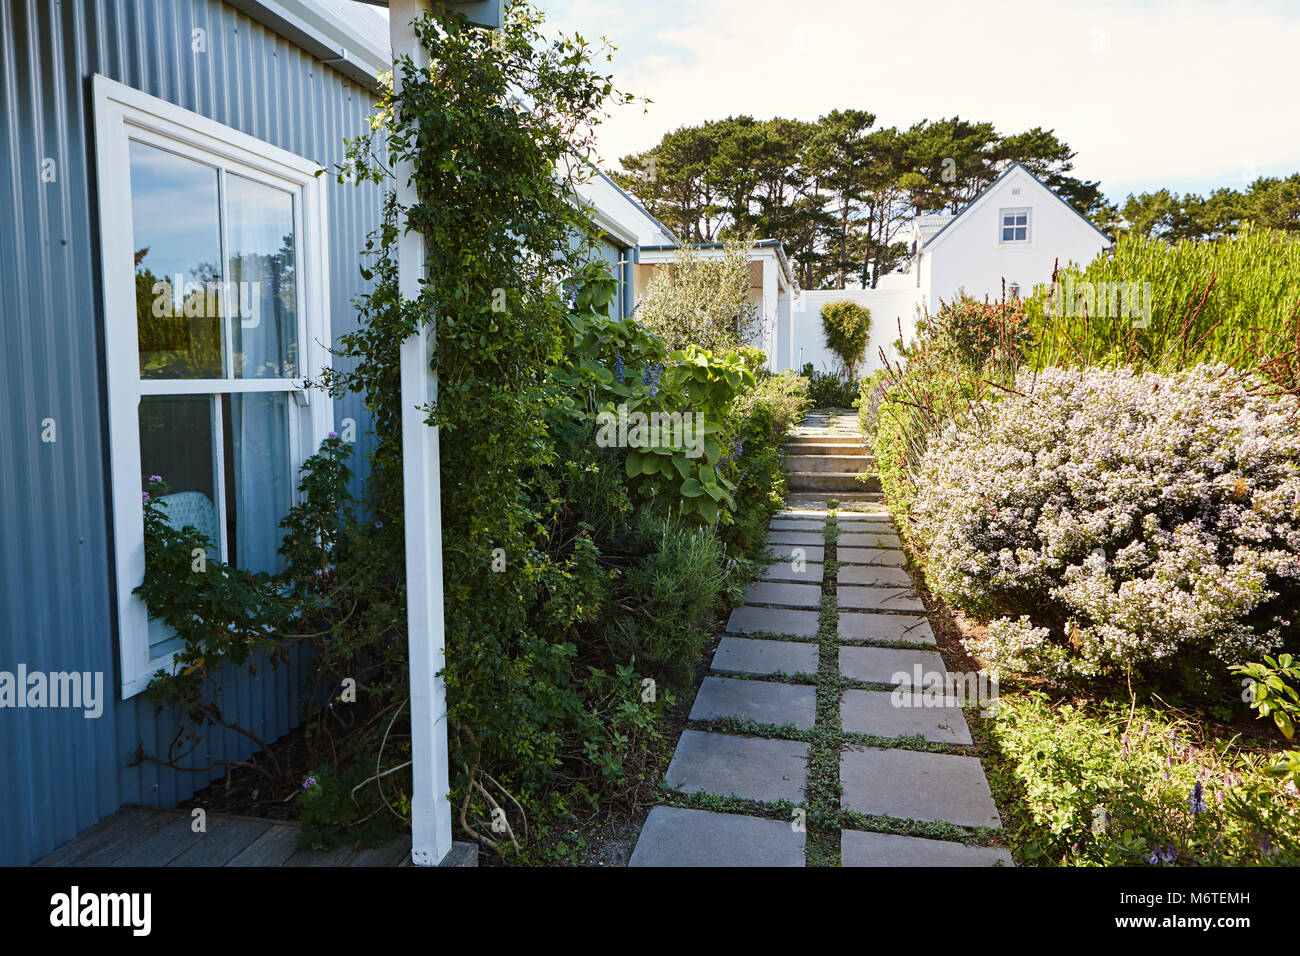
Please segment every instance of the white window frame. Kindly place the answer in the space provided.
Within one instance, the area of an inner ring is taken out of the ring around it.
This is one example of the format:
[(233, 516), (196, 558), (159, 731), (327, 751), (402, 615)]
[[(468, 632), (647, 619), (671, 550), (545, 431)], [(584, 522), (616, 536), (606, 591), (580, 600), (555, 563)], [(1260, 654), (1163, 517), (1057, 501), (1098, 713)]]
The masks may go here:
[[(1033, 232), (1032, 207), (1008, 207), (999, 209), (997, 221), (997, 234), (999, 245), (1023, 245), (1032, 243)], [(1024, 214), (1026, 218), (1025, 230), (1026, 234), (1025, 239), (1003, 239), (1003, 233), (1006, 216)]]
[[(303, 385), (330, 365), (329, 268), (325, 179), (316, 177), (319, 165), (207, 118), (95, 74), (93, 88), (109, 429), (110, 469), (122, 700), (140, 693), (159, 669), (173, 670), (175, 653), (151, 656), (147, 608), (132, 591), (143, 581), (145, 564), (139, 417), (140, 396), (151, 392), (215, 394), (280, 391), (288, 393), (290, 464), (293, 476), (333, 428), (333, 403), (329, 396)], [(129, 147), (131, 138), (161, 146), (180, 155), (294, 193), (297, 239), (298, 339), (298, 376), (287, 390), (282, 379), (233, 379), (160, 381), (140, 378), (135, 297)]]

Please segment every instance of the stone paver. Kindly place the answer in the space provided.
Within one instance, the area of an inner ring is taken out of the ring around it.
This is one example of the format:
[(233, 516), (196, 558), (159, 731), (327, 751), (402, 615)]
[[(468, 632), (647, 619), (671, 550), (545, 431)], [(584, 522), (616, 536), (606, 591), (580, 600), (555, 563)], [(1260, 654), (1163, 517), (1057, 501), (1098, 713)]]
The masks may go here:
[(838, 617), (838, 638), (849, 640), (866, 640), (884, 643), (903, 641), (916, 644), (935, 645), (936, 641), (927, 619), (923, 617), (902, 615), (863, 613), (841, 610)]
[[(847, 679), (876, 685), (925, 684), (948, 675), (939, 654), (918, 648), (937, 644), (913, 584), (895, 526), (878, 493), (839, 495), (820, 491), (794, 495), (770, 522), (767, 546), (775, 559), (746, 590), (746, 605), (732, 611), (726, 629), (733, 634), (768, 633), (771, 638), (724, 636), (689, 712), (693, 722), (729, 718), (808, 729), (815, 728), (817, 686), (752, 678), (815, 673), (820, 659), (816, 637), (825, 571), (824, 535), (830, 499), (836, 497), (838, 640), (867, 643), (839, 646), (839, 673)], [(854, 745), (840, 753), (841, 807), (865, 814), (975, 826), (1001, 826), (980, 761), (976, 757)], [(632, 856), (632, 866), (804, 866), (805, 838), (784, 821), (658, 806), (651, 811)], [(810, 744), (739, 734), (683, 731), (664, 779), (668, 787), (759, 801), (805, 800)], [(913, 737), (957, 747), (973, 742), (961, 708), (901, 690), (845, 689), (839, 694), (839, 719), (843, 732), (887, 739)], [(986, 866), (1013, 862), (1005, 849), (881, 833), (845, 830), (841, 834), (841, 858), (844, 866)], [(859, 434), (855, 415), (836, 412), (809, 414), (796, 435), (818, 436)], [(908, 643), (919, 647), (869, 646)]]
[(820, 604), (822, 595), (820, 584), (773, 582), (757, 582), (749, 585), (745, 597), (746, 604), (765, 604), (817, 608)]
[(823, 562), (825, 557), (823, 545), (805, 545), (782, 543), (777, 543), (770, 546), (773, 553), (778, 559), (794, 560), (798, 558), (808, 562)]
[(800, 729), (812, 729), (815, 721), (815, 688), (811, 685), (790, 684), (767, 681), (705, 676), (695, 700), (688, 719), (704, 721), (728, 717), (753, 720), (761, 724), (780, 725), (791, 724)]
[(905, 562), (905, 553), (901, 550), (893, 549), (845, 547), (837, 544), (837, 560), (842, 564), (895, 566), (902, 567)]
[(819, 588), (824, 575), (824, 566), (820, 563), (804, 563), (797, 569), (790, 561), (779, 561), (770, 564), (763, 573), (763, 578), (771, 580), (791, 581), (817, 584)]
[(744, 633), (767, 632), (813, 637), (818, 633), (818, 611), (743, 606), (733, 610), (727, 624), (727, 631), (733, 633)]
[(820, 531), (774, 531), (769, 533), (767, 540), (767, 544), (806, 545), (824, 545), (824, 534)]
[(844, 586), (837, 588), (837, 602), (840, 608), (917, 612), (923, 613), (926, 609), (913, 588), (862, 587)]
[(838, 571), (837, 582), (842, 585), (909, 587), (913, 584), (910, 577), (902, 567), (877, 565), (842, 565)]
[(869, 518), (854, 517), (841, 514), (837, 516), (837, 527), (842, 534), (846, 532), (853, 533), (895, 534), (895, 527), (891, 519), (887, 516), (881, 516)]
[[(804, 673), (815, 674), (818, 667), (818, 649), (815, 643), (790, 642), (768, 639), (755, 639), (736, 637), (724, 637), (720, 642), (710, 668), (717, 673), (763, 675), (776, 673), (793, 674)], [(846, 650), (860, 650), (857, 648), (846, 648)], [(896, 653), (917, 653), (904, 651)]]
[(733, 796), (758, 801), (803, 801), (810, 744), (800, 742), (686, 730), (682, 734), (665, 777), (667, 784), (688, 793), (705, 792), (720, 796)]
[(841, 720), (844, 731), (888, 738), (907, 737), (919, 735), (929, 742), (969, 745), (973, 741), (959, 707), (927, 706), (925, 696), (885, 691), (845, 689), (841, 701)]
[(839, 534), (837, 541), (837, 547), (853, 547), (901, 549), (901, 543), (896, 534), (872, 532), (848, 532)]
[(973, 757), (905, 750), (849, 747), (841, 755), (842, 807), (865, 814), (881, 814), (924, 821), (945, 821), (960, 825), (1000, 827), (1001, 823), (979, 760)]
[(841, 505), (837, 512), (837, 517), (851, 520), (856, 519), (875, 520), (892, 520), (892, 516), (887, 506), (880, 499), (871, 501), (855, 501)]
[(972, 867), (1004, 865), (1013, 866), (1010, 852), (1000, 847), (982, 847), (894, 834), (844, 830), (841, 834), (841, 865), (847, 867), (879, 866), (884, 867), (921, 867), (944, 866)]
[(824, 529), (826, 523), (820, 517), (816, 518), (809, 516), (801, 519), (789, 518), (775, 518), (768, 524), (771, 531), (788, 531), (821, 533)]
[(740, 815), (671, 807), (655, 807), (650, 812), (629, 862), (630, 867), (800, 867), (804, 865), (805, 832), (795, 832), (788, 822)]
[(917, 685), (915, 670), (919, 666), (923, 677), (926, 673), (946, 675), (947, 671), (942, 659), (938, 653), (912, 649), (860, 646), (841, 646), (838, 653), (840, 674), (851, 679), (882, 684), (897, 685), (901, 682), (894, 675), (905, 674), (905, 683)]

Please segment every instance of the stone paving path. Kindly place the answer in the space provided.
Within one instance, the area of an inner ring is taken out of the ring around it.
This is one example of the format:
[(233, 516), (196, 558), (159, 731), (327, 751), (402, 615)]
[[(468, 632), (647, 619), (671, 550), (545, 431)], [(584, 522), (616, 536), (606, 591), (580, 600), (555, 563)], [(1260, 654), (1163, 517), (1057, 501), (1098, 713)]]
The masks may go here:
[[(828, 509), (826, 498), (806, 495), (791, 499), (771, 521), (769, 543), (775, 559), (763, 577), (748, 588), (745, 605), (733, 611), (694, 704), (664, 780), (691, 806), (659, 806), (651, 810), (630, 861), (631, 866), (804, 866), (808, 848), (807, 821), (820, 794), (824, 811), (828, 792), (833, 831), (821, 824), (817, 862), (850, 866), (983, 866), (1012, 864), (1007, 850), (987, 844), (1001, 824), (979, 759), (970, 754), (971, 736), (961, 709), (894, 691), (896, 673), (948, 676), (923, 607), (911, 584), (895, 529), (878, 495), (855, 495), (852, 503)], [(842, 416), (813, 413), (797, 433), (808, 438), (857, 433), (856, 423)], [(829, 761), (810, 760), (818, 747), (831, 746)], [(825, 562), (838, 569), (828, 581)]]

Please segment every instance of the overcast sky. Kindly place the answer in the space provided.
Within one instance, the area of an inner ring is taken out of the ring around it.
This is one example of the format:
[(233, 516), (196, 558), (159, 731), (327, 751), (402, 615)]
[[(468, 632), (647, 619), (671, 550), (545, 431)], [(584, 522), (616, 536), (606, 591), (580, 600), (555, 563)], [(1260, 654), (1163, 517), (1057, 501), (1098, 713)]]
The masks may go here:
[(1076, 152), (1076, 176), (1099, 180), (1110, 199), (1162, 187), (1200, 192), (1264, 175), (1286, 175), (1300, 170), (1300, 81), (1300, 2), (1296, 0), (1210, 0), (1113, 2), (1034, 0), (893, 0), (539, 0), (550, 25), (592, 39), (604, 35), (619, 48), (610, 67), (619, 88), (654, 101), (646, 111), (626, 107), (606, 123), (599, 138), (606, 166), (627, 153), (652, 147), (671, 128), (736, 114), (812, 119), (834, 108), (862, 108), (877, 114), (880, 125), (903, 125), (953, 115), (992, 122), (1005, 133), (1040, 126), (1055, 130)]

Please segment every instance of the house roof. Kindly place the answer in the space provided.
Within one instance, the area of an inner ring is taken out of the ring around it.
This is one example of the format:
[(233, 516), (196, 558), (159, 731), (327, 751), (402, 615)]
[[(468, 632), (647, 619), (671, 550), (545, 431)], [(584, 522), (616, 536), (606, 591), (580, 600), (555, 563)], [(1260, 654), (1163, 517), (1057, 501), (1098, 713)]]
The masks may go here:
[[(756, 240), (750, 248), (757, 249), (773, 249), (777, 259), (788, 285), (793, 287), (797, 285), (781, 240), (773, 238)], [(679, 242), (672, 244), (642, 245), (640, 249), (645, 252), (664, 252), (675, 251), (682, 248), (683, 244)], [(725, 243), (717, 242), (709, 243), (690, 243), (686, 245), (695, 250), (720, 250), (725, 248)]]
[[(386, 10), (389, 0), (225, 0), (230, 4), (340, 72), (373, 89), (379, 89), (379, 75), (392, 70), (389, 20)], [(504, 0), (442, 0), (467, 15), (472, 23), (485, 26), (500, 26)]]
[[(1113, 243), (1113, 239), (1102, 231), (1022, 163), (1015, 162), (1005, 170), (977, 196), (944, 224), (938, 231), (927, 239), (921, 249), (928, 249), (971, 209), (980, 203), (1006, 178), (1018, 169), (1024, 172), (1048, 194), (1064, 206), (1106, 241), (1108, 245)], [(922, 219), (931, 217), (918, 217), (918, 223)]]
[[(624, 231), (635, 237), (633, 244), (645, 249), (652, 246), (641, 243), (642, 234), (637, 232), (635, 225), (616, 216), (612, 207), (616, 203), (631, 215), (649, 235), (659, 234), (674, 244), (680, 244), (680, 238), (656, 217), (633, 195), (619, 185), (612, 177), (593, 165), (595, 176), (587, 189), (579, 187), (579, 191), (606, 218), (612, 219), (620, 225)], [(600, 197), (599, 192), (604, 192), (606, 196)], [(610, 199), (616, 200), (611, 204)]]
[(351, 0), (225, 0), (231, 5), (345, 75), (373, 89), (379, 87), (378, 76), (392, 69), (388, 18), (371, 5)]

